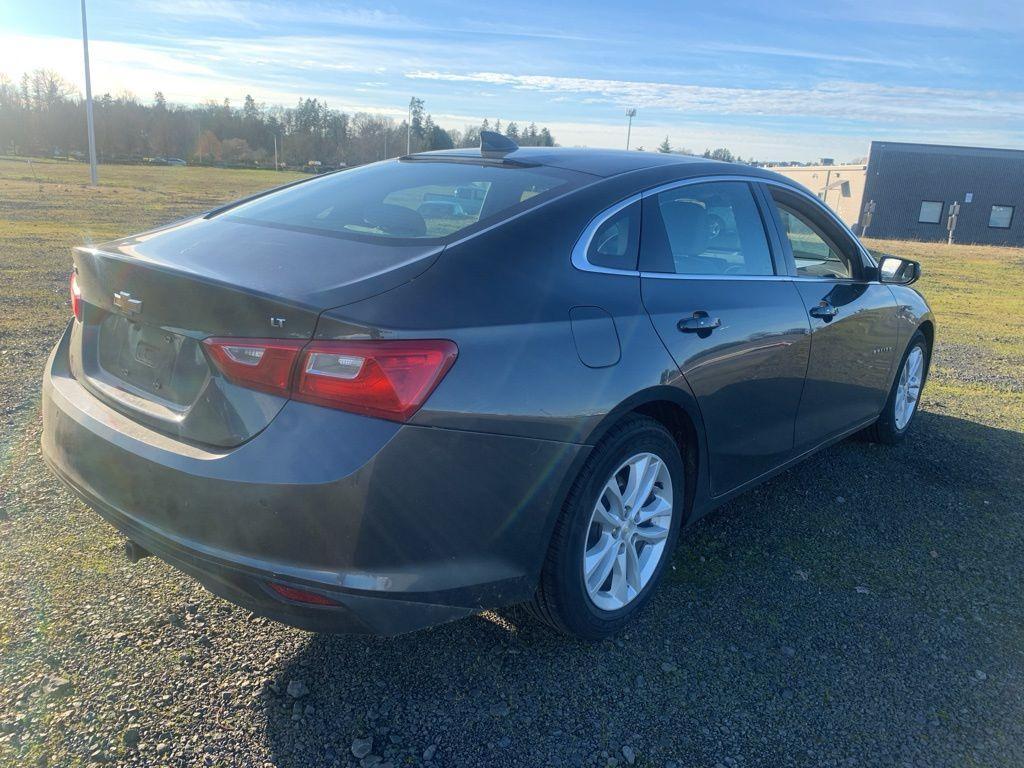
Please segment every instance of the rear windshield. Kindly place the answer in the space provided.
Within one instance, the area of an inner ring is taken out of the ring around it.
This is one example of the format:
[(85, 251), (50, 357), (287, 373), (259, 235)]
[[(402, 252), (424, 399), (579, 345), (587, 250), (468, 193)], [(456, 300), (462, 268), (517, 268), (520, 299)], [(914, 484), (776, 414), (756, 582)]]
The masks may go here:
[(242, 221), (360, 239), (389, 239), (442, 240), (478, 224), (491, 223), (580, 185), (586, 175), (549, 167), (523, 167), (415, 160), (378, 163), (340, 172), (288, 188), (230, 209), (225, 216)]

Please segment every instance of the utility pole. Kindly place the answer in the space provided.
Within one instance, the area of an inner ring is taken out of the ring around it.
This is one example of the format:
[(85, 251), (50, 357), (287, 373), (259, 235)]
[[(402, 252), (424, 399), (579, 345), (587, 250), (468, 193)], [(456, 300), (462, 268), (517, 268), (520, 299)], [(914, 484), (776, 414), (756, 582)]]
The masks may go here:
[(278, 160), (278, 146), (277, 137), (276, 133), (273, 133), (274, 147), (275, 167), (275, 171), (279, 170), (280, 168)]
[(635, 107), (626, 108), (625, 113), (628, 119), (626, 149), (627, 151), (630, 147), (631, 131), (631, 127), (632, 119), (636, 116), (637, 110)]
[(91, 186), (95, 187), (98, 183), (96, 151), (95, 144), (94, 121), (88, 43), (86, 8), (86, 0), (81, 0), (82, 29), (84, 60), (86, 99), (86, 107), (88, 142), (90, 161), (90, 170)]
[(410, 100), (408, 112), (407, 133), (407, 155), (411, 154), (411, 139), (412, 101)]

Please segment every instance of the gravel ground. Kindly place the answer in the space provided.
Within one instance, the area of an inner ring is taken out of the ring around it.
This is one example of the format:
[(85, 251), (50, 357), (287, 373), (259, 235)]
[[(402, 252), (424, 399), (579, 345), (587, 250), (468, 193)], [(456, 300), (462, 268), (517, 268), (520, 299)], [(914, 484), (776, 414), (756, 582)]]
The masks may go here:
[[(684, 536), (665, 584), (635, 627), (616, 640), (592, 645), (560, 637), (512, 609), (397, 638), (323, 636), (280, 627), (224, 603), (153, 557), (131, 566), (120, 557), (120, 536), (51, 479), (38, 454), (38, 376), (59, 325), (48, 320), (37, 330), (0, 333), (0, 766), (403, 766), (797, 766), (1024, 766), (1024, 413), (1016, 349), (980, 349), (963, 342), (938, 349), (936, 374), (912, 436), (897, 449), (848, 440), (730, 503)], [(54, 276), (56, 304), (64, 275)]]
[(0, 587), (6, 631), (0, 675), (0, 761), (10, 765), (72, 765), (106, 762), (128, 765), (615, 765), (676, 766), (1009, 765), (1024, 763), (1024, 611), (1022, 607), (1024, 434), (939, 414), (930, 402), (909, 442), (895, 449), (848, 440), (736, 501), (697, 526), (679, 547), (669, 579), (637, 627), (612, 643), (588, 644), (557, 637), (513, 609), (394, 639), (314, 635), (274, 625), (220, 601), (154, 558), (132, 567), (120, 559), (118, 535), (53, 482), (40, 461), (33, 407), (16, 431), (14, 482), (4, 489), (0, 550), (6, 567)]

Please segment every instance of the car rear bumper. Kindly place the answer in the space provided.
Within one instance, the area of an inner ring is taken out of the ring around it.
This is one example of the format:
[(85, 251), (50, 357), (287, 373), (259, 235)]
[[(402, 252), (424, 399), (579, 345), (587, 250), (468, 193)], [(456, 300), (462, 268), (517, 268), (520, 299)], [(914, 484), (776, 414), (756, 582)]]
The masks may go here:
[[(264, 431), (239, 447), (221, 451), (187, 444), (137, 423), (95, 398), (69, 374), (67, 332), (50, 355), (43, 381), (43, 455), (56, 474), (105, 519), (155, 555), (201, 581), (212, 592), (269, 618), (311, 630), (395, 634), (455, 619), (483, 609), (520, 602), (531, 595), (566, 484), (589, 449), (584, 445), (398, 424), (290, 401)], [(315, 606), (286, 600), (269, 590), (268, 580), (323, 594), (339, 606)]]

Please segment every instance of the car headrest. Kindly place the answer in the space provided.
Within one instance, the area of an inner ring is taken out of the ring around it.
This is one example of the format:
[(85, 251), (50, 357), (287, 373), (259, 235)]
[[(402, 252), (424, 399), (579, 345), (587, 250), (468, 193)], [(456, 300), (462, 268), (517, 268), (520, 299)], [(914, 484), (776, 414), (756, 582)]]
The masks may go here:
[(362, 216), (365, 222), (370, 225), (378, 228), (385, 233), (397, 236), (422, 237), (426, 234), (426, 224), (422, 215), (416, 211), (403, 206), (383, 203), (373, 203), (364, 207)]
[(706, 252), (710, 236), (707, 213), (704, 206), (696, 202), (675, 200), (661, 203), (661, 211), (673, 253), (677, 256), (696, 256)]

